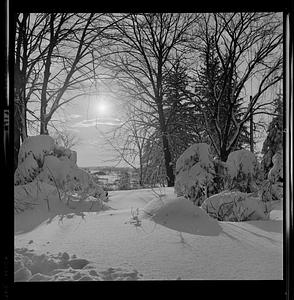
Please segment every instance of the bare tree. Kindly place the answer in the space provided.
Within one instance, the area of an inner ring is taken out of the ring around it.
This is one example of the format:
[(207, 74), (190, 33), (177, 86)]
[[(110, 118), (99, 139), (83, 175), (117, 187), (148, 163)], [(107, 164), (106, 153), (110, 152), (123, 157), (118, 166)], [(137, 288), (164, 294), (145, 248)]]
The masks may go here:
[(24, 141), (27, 136), (27, 121), (28, 105), (31, 96), (38, 87), (37, 82), (39, 78), (41, 70), (39, 64), (49, 47), (45, 47), (36, 53), (48, 29), (48, 22), (46, 22), (46, 14), (38, 14), (33, 17), (28, 13), (17, 13), (13, 15), (13, 27), (12, 29), (15, 43), (14, 60), (14, 119), (15, 123), (14, 130), (14, 158), (15, 162), (14, 166), (15, 170), (17, 166), (17, 158), (20, 145), (20, 140)]
[(62, 106), (81, 96), (86, 94), (85, 90), (95, 79), (100, 56), (99, 50), (101, 50), (101, 34), (109, 27), (102, 23), (104, 14), (97, 14), (93, 13), (87, 14), (59, 13), (51, 13), (48, 17), (49, 26), (48, 41), (48, 50), (44, 59), (44, 69), (42, 79), (42, 85), (38, 95), (41, 104), (40, 109), (40, 134), (48, 134), (48, 123), (56, 111)]
[[(164, 78), (171, 68), (177, 52), (183, 49), (183, 46), (187, 41), (189, 31), (198, 17), (196, 14), (164, 14), (145, 13), (141, 14), (132, 14), (114, 26), (116, 30), (110, 37), (116, 42), (114, 46), (119, 52), (111, 56), (108, 62), (108, 67), (112, 69), (115, 77), (118, 81), (121, 87), (128, 93), (131, 98), (143, 103), (149, 108), (148, 113), (152, 112), (154, 119), (158, 120), (159, 127), (162, 143), (162, 150), (164, 154), (164, 160), (166, 172), (166, 177), (168, 186), (174, 186), (174, 177), (170, 146), (168, 142), (168, 134), (166, 118), (164, 111)], [(120, 15), (114, 15), (113, 20), (117, 19)]]
[(72, 131), (67, 129), (65, 125), (62, 126), (58, 128), (57, 127), (53, 125), (55, 129), (55, 134), (54, 132), (53, 137), (57, 144), (70, 149), (75, 146), (79, 144), (81, 142), (81, 138), (76, 134)]
[[(15, 52), (15, 89), (15, 118), (17, 126), (15, 126), (15, 158), (16, 162), (20, 143), (20, 136), (23, 141), (27, 134), (28, 121), (32, 125), (39, 124), (40, 134), (48, 134), (48, 125), (52, 117), (59, 108), (83, 95), (89, 93), (92, 85), (97, 79), (97, 74), (103, 55), (103, 47), (107, 41), (103, 37), (106, 32), (113, 25), (109, 22), (106, 14), (88, 13), (17, 13), (14, 20)], [(28, 114), (33, 118), (28, 120), (27, 115)]]
[(118, 164), (122, 162), (126, 163), (128, 165), (133, 169), (138, 172), (139, 176), (139, 185), (143, 187), (145, 178), (144, 174), (146, 170), (143, 166), (143, 154), (144, 148), (151, 134), (152, 129), (148, 120), (148, 116), (139, 112), (136, 107), (131, 105), (129, 102), (124, 105), (124, 121), (121, 125), (116, 127), (112, 129), (107, 132), (105, 132), (97, 128), (103, 137), (105, 141), (107, 146), (111, 146), (112, 150), (113, 148), (117, 154), (116, 158), (114, 160)]

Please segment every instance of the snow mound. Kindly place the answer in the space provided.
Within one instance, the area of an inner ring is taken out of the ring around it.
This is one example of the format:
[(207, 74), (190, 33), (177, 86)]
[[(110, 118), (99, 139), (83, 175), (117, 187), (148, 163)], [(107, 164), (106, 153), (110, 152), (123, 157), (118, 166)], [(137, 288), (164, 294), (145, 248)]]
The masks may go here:
[(238, 150), (230, 153), (226, 162), (227, 168), (228, 181), (227, 182), (228, 186), (227, 187), (229, 190), (236, 189), (241, 192), (246, 192), (248, 193), (255, 192), (258, 190), (256, 182), (258, 174), (258, 163), (257, 159), (253, 153), (247, 150), (243, 149), (242, 150)]
[(21, 233), (33, 230), (35, 228), (39, 225), (45, 222), (49, 222), (58, 215), (60, 222), (65, 218), (70, 218), (77, 216), (84, 218), (84, 212), (96, 212), (111, 209), (100, 198), (89, 197), (83, 201), (70, 197), (63, 191), (49, 184), (36, 180), (32, 182), (24, 185), (14, 186), (14, 198), (15, 208), (14, 227), (16, 233)]
[(178, 196), (184, 196), (193, 202), (200, 206), (206, 197), (214, 193), (215, 193), (215, 186), (214, 179), (215, 175), (215, 170), (212, 156), (210, 152), (209, 145), (202, 143), (197, 143), (199, 144), (194, 144), (184, 151), (177, 161), (176, 166), (176, 170), (175, 191)]
[(108, 268), (107, 270), (99, 272), (91, 262), (85, 259), (76, 258), (75, 254), (71, 256), (66, 252), (57, 255), (49, 254), (44, 254), (38, 255), (33, 252), (35, 251), (24, 248), (16, 248), (14, 258), (14, 281), (106, 281), (129, 280), (138, 280), (140, 276), (137, 270), (130, 270), (119, 268)]
[(217, 221), (209, 217), (201, 208), (196, 206), (190, 201), (184, 197), (161, 197), (153, 200), (148, 203), (142, 210), (142, 218), (150, 219), (156, 223), (180, 232), (184, 232), (196, 235), (211, 236), (215, 236), (219, 235), (222, 230)]
[(233, 221), (235, 222), (253, 220), (268, 220), (271, 207), (271, 203), (261, 201), (258, 197), (254, 197), (252, 194), (248, 194), (236, 191), (235, 192), (229, 191), (224, 191), (224, 192), (211, 196), (202, 203), (201, 208), (208, 213), (207, 214), (216, 219), (220, 221)]

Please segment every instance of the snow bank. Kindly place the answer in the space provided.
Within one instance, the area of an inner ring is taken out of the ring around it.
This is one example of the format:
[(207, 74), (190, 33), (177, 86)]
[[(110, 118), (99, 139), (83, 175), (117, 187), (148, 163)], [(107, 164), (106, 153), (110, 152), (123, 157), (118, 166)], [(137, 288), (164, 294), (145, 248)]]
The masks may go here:
[(253, 196), (252, 194), (248, 194), (236, 191), (235, 192), (229, 191), (224, 191), (224, 192), (211, 196), (202, 203), (201, 208), (208, 213), (207, 214), (216, 219), (220, 221), (236, 221), (234, 222), (253, 220), (266, 220), (269, 218), (269, 214), (271, 210), (271, 203), (262, 201), (257, 197)]
[[(51, 254), (56, 255), (60, 252), (69, 254), (69, 260), (84, 259), (90, 262), (81, 269), (75, 269), (68, 266), (60, 272), (60, 265), (55, 269), (61, 280), (77, 280), (80, 276), (84, 277), (89, 276), (89, 269), (95, 271), (104, 280), (125, 280), (126, 276), (133, 278), (139, 277), (145, 280), (174, 280), (179, 277), (186, 280), (283, 280), (283, 207), (280, 202), (271, 212), (270, 220), (237, 222), (215, 222), (222, 227), (222, 232), (218, 235), (205, 236), (196, 234), (195, 217), (191, 215), (196, 207), (191, 203), (187, 204), (186, 215), (178, 218), (178, 222), (171, 216), (165, 216), (162, 209), (161, 222), (167, 221), (167, 225), (156, 223), (148, 216), (142, 220), (142, 227), (124, 223), (131, 217), (130, 208), (138, 208), (144, 214), (143, 208), (153, 200), (153, 214), (168, 201), (167, 198), (173, 197), (173, 188), (169, 187), (160, 191), (156, 189), (157, 194), (161, 194), (162, 202), (155, 198), (154, 190), (148, 189), (121, 191), (111, 192), (110, 201), (106, 204), (114, 209), (96, 213), (85, 213), (84, 220), (77, 216), (70, 218), (64, 218), (60, 223), (59, 218), (55, 218), (49, 223), (44, 223), (24, 233), (14, 235), (14, 244), (17, 249), (26, 248), (34, 250), (34, 254), (39, 256), (45, 254), (49, 261)], [(16, 219), (27, 213), (31, 216), (35, 216), (36, 211), (27, 211), (16, 216)], [(59, 280), (53, 278), (53, 273), (46, 274), (40, 270), (41, 276), (49, 276), (48, 280)], [(168, 227), (170, 222), (174, 224), (174, 228)], [(176, 206), (173, 215), (178, 214)], [(138, 276), (137, 269), (144, 277)], [(181, 203), (186, 199), (178, 199)], [(191, 229), (192, 233), (184, 232)], [(190, 211), (189, 204), (193, 206)], [(185, 224), (186, 217), (189, 221)]]
[(191, 234), (207, 236), (216, 236), (220, 234), (221, 228), (216, 220), (211, 218), (200, 208), (187, 199), (183, 197), (159, 197), (149, 202), (142, 210), (142, 218), (146, 218), (150, 219), (156, 223), (180, 232), (186, 232)]
[(215, 175), (215, 170), (212, 156), (210, 152), (209, 145), (202, 143), (194, 144), (184, 151), (177, 161), (176, 166), (176, 170), (175, 191), (178, 196), (184, 196), (193, 202), (200, 206), (204, 199), (215, 192), (215, 184), (214, 179)]
[(244, 149), (236, 151), (230, 153), (226, 162), (227, 168), (227, 187), (229, 190), (236, 189), (242, 192), (256, 192), (258, 189), (256, 184), (258, 168), (258, 162), (254, 154), (247, 150)]
[(108, 268), (107, 270), (99, 272), (95, 266), (89, 261), (85, 259), (76, 258), (75, 254), (71, 256), (66, 252), (57, 255), (49, 254), (43, 254), (39, 255), (35, 254), (33, 250), (29, 250), (26, 248), (15, 248), (14, 265), (14, 281), (101, 281), (105, 280), (109, 281), (126, 280), (138, 280), (140, 275), (137, 270), (131, 270), (119, 268)]

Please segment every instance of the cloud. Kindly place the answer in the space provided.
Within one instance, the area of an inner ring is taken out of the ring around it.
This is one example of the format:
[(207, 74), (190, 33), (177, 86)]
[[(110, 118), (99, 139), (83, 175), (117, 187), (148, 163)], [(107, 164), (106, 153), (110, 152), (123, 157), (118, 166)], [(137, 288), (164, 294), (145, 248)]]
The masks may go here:
[(68, 117), (71, 119), (76, 119), (82, 117), (82, 115), (76, 114), (70, 114)]
[(93, 119), (85, 120), (81, 121), (70, 126), (75, 128), (76, 127), (80, 128), (87, 127), (94, 127), (97, 125), (103, 125), (114, 126), (118, 126), (122, 124), (122, 121), (118, 119), (114, 118), (95, 118), (97, 119)]

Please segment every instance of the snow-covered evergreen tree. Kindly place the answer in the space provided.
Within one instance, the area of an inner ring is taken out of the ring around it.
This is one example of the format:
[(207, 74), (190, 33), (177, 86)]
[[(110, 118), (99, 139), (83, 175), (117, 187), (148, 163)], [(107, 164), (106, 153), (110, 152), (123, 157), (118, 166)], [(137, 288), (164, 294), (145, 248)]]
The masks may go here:
[[(244, 114), (241, 108), (243, 98), (238, 98), (234, 99), (233, 91), (237, 81), (237, 75), (233, 72), (227, 74), (221, 65), (220, 60), (217, 54), (214, 38), (210, 37), (201, 56), (203, 64), (198, 73), (195, 89), (196, 101), (198, 108), (202, 113), (202, 119), (205, 119), (206, 127), (206, 134), (210, 136), (214, 141), (214, 149), (212, 149), (219, 157), (222, 161), (226, 160), (230, 152), (226, 149), (227, 145), (238, 129), (235, 124), (241, 120)], [(249, 144), (249, 132), (245, 122), (241, 127), (240, 134), (237, 142), (234, 147), (235, 150), (242, 149), (244, 144)], [(225, 61), (224, 64), (229, 64), (230, 62)]]
[(269, 125), (267, 131), (267, 136), (263, 144), (262, 150), (263, 158), (261, 163), (264, 175), (266, 179), (270, 170), (273, 166), (273, 161), (272, 159), (275, 154), (283, 148), (283, 107), (282, 96), (280, 93), (274, 102), (274, 112), (276, 115), (272, 120)]
[(256, 181), (257, 181), (258, 175), (259, 165), (257, 159), (253, 153), (247, 150), (243, 149), (244, 150), (239, 150), (231, 152), (226, 163), (227, 169), (227, 188), (230, 190), (236, 190), (247, 193), (256, 192), (258, 189)]
[(216, 192), (217, 185), (215, 181), (216, 174), (215, 171), (215, 167), (212, 154), (211, 154), (209, 145), (204, 143), (197, 143), (199, 144), (194, 144), (184, 151), (177, 161), (176, 166), (176, 172), (175, 191), (178, 196), (184, 196), (190, 200), (197, 205), (200, 206), (205, 199), (211, 195), (215, 194)]

